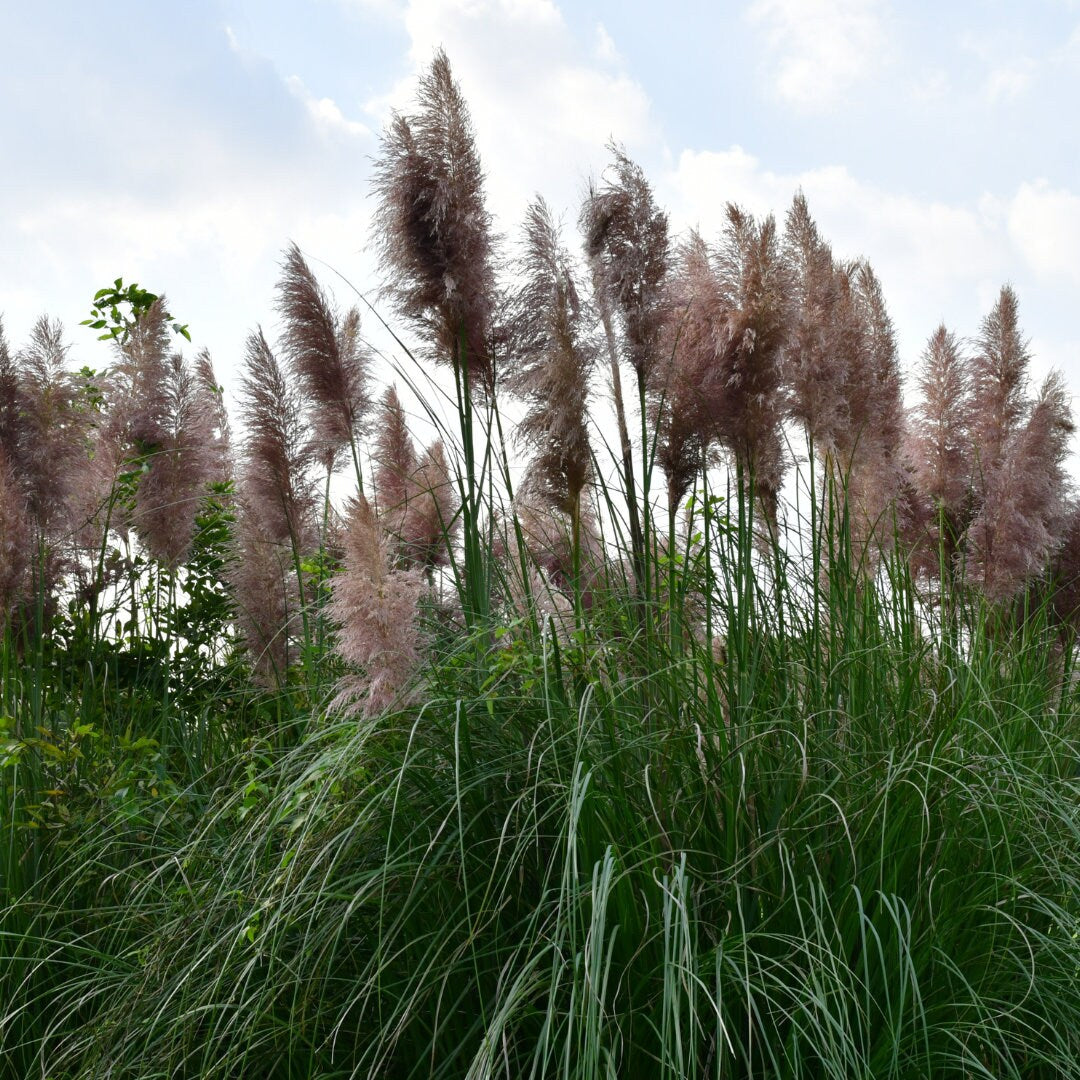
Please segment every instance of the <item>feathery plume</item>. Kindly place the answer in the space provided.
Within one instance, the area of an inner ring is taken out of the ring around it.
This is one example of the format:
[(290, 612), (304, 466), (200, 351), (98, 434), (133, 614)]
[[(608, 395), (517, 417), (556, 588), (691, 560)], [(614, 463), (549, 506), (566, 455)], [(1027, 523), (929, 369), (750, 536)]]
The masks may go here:
[(410, 479), (403, 513), (400, 520), (400, 540), (407, 565), (416, 565), (428, 571), (448, 563), (450, 550), (459, 527), (458, 504), (455, 486), (452, 481), (442, 441), (437, 441), (426, 449), (422, 458)]
[(409, 116), (396, 115), (382, 138), (382, 154), (375, 167), (375, 186), (379, 201), (376, 219), (378, 245), (389, 273), (388, 290), (400, 312), (431, 342), (436, 358), (468, 373), (471, 387), (495, 385), (491, 346), (495, 299), (495, 281), (491, 219), (485, 204), (482, 172), (468, 109), (441, 48), (419, 86), (417, 114)]
[(1004, 285), (993, 308), (983, 321), (971, 361), (973, 384), (972, 413), (972, 433), (978, 456), (980, 472), (989, 472), (999, 465), (1008, 442), (1027, 409), (1027, 372), (1030, 360), (1027, 344), (1019, 329), (1018, 298), (1010, 285)]
[(912, 411), (911, 433), (907, 450), (916, 497), (926, 503), (926, 536), (916, 538), (917, 546), (913, 556), (915, 567), (933, 576), (939, 572), (942, 552), (950, 565), (966, 523), (964, 519), (971, 500), (973, 461), (970, 431), (970, 372), (956, 336), (942, 324), (932, 334), (923, 352), (918, 379), (921, 401)]
[(147, 462), (136, 489), (132, 520), (137, 533), (152, 556), (165, 565), (175, 567), (186, 559), (194, 531), (195, 518), (208, 484), (220, 477), (220, 463), (214, 442), (213, 419), (194, 373), (179, 352), (168, 358), (167, 370), (160, 388), (164, 408), (158, 420), (160, 427), (159, 442)]
[(390, 532), (400, 532), (400, 518), (404, 514), (409, 482), (417, 466), (416, 450), (409, 432), (406, 416), (395, 387), (390, 385), (385, 392), (380, 408), (381, 416), (377, 426), (373, 456), (375, 468), (374, 478), (380, 516), (384, 522), (398, 522), (389, 526)]
[(868, 539), (872, 535), (879, 546), (888, 546), (894, 535), (891, 510), (895, 511), (906, 475), (903, 455), (905, 424), (901, 375), (892, 322), (887, 313), (880, 282), (865, 259), (853, 267), (854, 299), (861, 332), (855, 352), (851, 355), (846, 380), (846, 424), (841, 442), (849, 480), (849, 494), (856, 512), (855, 527)]
[(726, 305), (722, 287), (713, 265), (707, 243), (693, 230), (677, 250), (674, 268), (668, 286), (667, 302), (672, 314), (666, 326), (659, 361), (650, 374), (648, 403), (651, 421), (657, 433), (656, 459), (666, 476), (669, 508), (679, 505), (696, 477), (705, 467), (708, 449), (717, 436), (717, 418), (723, 407), (724, 380), (719, 373), (727, 343)]
[(1002, 285), (997, 301), (984, 320), (975, 342), (975, 351), (970, 360), (973, 384), (971, 427), (981, 471), (986, 472), (997, 468), (1011, 436), (1027, 410), (1027, 370), (1031, 357), (1020, 328), (1020, 304), (1011, 285)]
[(1057, 550), (1067, 524), (1067, 510), (1070, 485), (1064, 467), (1074, 429), (1068, 393), (1060, 372), (1052, 372), (1045, 380), (1026, 423), (1009, 442), (999, 467), (990, 475), (983, 503), (970, 529), (971, 547), (969, 562), (989, 599), (1000, 601), (1014, 597), (1046, 569), (1052, 554)]
[(68, 346), (63, 342), (62, 326), (43, 316), (34, 326), (29, 344), (19, 352), (16, 360), (21, 424), (21, 448), (14, 457), (28, 498), (29, 511), (40, 532), (47, 533), (55, 528), (66, 529), (68, 522), (69, 498), (78, 483), (82, 465), (86, 459), (89, 416), (80, 406), (78, 388), (66, 367)]
[(299, 587), (290, 543), (271, 539), (277, 525), (261, 519), (261, 505), (246, 498), (242, 487), (238, 497), (238, 507), (235, 558), (230, 561), (229, 582), (235, 601), (236, 621), (256, 675), (265, 685), (272, 686), (281, 682), (294, 658), (290, 645), (300, 607)]
[(249, 501), (258, 508), (258, 517), (266, 531), (265, 540), (289, 544), (298, 555), (310, 546), (314, 531), (313, 512), (318, 498), (310, 474), (314, 458), (303, 421), (299, 398), (282, 371), (262, 332), (258, 330), (248, 338), (240, 390), (241, 414), (246, 432), (242, 486)]
[(663, 286), (667, 275), (670, 253), (667, 215), (657, 207), (652, 190), (641, 168), (618, 146), (612, 145), (615, 178), (598, 189), (591, 190), (582, 210), (581, 225), (588, 257), (597, 270), (598, 280), (610, 295), (622, 317), (628, 359), (636, 372), (640, 390), (649, 382), (651, 368), (657, 362), (659, 341), (666, 318)]
[(223, 387), (218, 383), (210, 353), (203, 347), (195, 356), (194, 373), (198, 388), (200, 407), (208, 417), (211, 427), (211, 454), (218, 480), (226, 481), (232, 478), (231, 444), (232, 440), (231, 425), (224, 403)]
[(523, 284), (514, 302), (514, 321), (518, 362), (511, 386), (530, 405), (517, 431), (535, 452), (531, 468), (550, 502), (573, 519), (579, 514), (581, 495), (591, 476), (591, 454), (587, 423), (589, 380), (596, 358), (596, 348), (589, 335), (582, 304), (558, 230), (543, 199), (539, 197), (527, 208), (524, 251), (519, 263)]
[(2, 446), (0, 446), (0, 633), (2, 633), (12, 612), (29, 597), (29, 559), (33, 545), (24, 496)]
[(782, 426), (787, 409), (783, 386), (783, 353), (789, 333), (791, 276), (780, 249), (775, 221), (771, 215), (760, 222), (730, 202), (727, 208), (727, 223), (717, 265), (720, 288), (720, 302), (725, 313), (722, 363), (710, 371), (708, 378), (719, 382), (719, 392), (708, 395), (716, 410), (714, 417), (718, 438), (728, 447), (744, 470), (754, 477), (756, 490), (769, 519), (774, 520), (785, 462)]
[(346, 663), (360, 670), (344, 677), (330, 708), (372, 716), (399, 702), (420, 666), (418, 602), (424, 587), (422, 571), (390, 569), (387, 542), (373, 508), (362, 495), (348, 508), (343, 570), (335, 577), (330, 612), (341, 628), (336, 648)]
[(18, 372), (10, 351), (4, 329), (2, 319), (0, 319), (0, 450), (6, 453), (9, 464), (15, 461), (19, 453), (21, 421), (20, 416), (21, 411)]
[(785, 252), (793, 274), (793, 300), (794, 314), (786, 365), (791, 397), (791, 414), (804, 424), (808, 435), (819, 450), (829, 450), (843, 410), (845, 367), (840, 359), (847, 320), (839, 318), (847, 290), (842, 287), (844, 276), (836, 265), (831, 248), (822, 238), (810, 214), (805, 195), (798, 191), (786, 219)]
[(287, 357), (308, 404), (319, 459), (325, 468), (332, 469), (338, 457), (346, 447), (351, 448), (356, 462), (355, 444), (362, 432), (370, 403), (368, 388), (369, 355), (360, 338), (359, 312), (354, 308), (342, 319), (336, 315), (295, 242), (287, 249), (278, 286), (278, 309), (284, 320), (284, 346)]
[(1049, 603), (1055, 619), (1060, 623), (1075, 629), (1080, 628), (1080, 504), (1074, 501), (1069, 506), (1066, 513), (1061, 544), (1052, 562), (1050, 574), (1048, 575)]

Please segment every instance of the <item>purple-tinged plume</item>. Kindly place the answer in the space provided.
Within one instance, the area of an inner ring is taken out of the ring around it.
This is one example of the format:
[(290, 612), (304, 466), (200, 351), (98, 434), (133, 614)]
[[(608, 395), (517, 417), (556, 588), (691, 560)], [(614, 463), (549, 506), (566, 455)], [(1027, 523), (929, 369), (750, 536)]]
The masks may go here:
[(368, 384), (369, 354), (360, 337), (359, 313), (354, 308), (343, 318), (339, 317), (330, 304), (296, 245), (292, 243), (286, 252), (278, 288), (278, 309), (284, 321), (283, 344), (288, 361), (304, 395), (315, 436), (318, 457), (325, 468), (332, 469), (343, 451), (350, 448), (357, 464), (356, 442), (363, 432), (370, 403)]
[(340, 626), (337, 650), (353, 671), (343, 679), (331, 708), (372, 716), (404, 700), (405, 693), (420, 668), (418, 602), (424, 587), (423, 572), (417, 568), (405, 570), (390, 568), (388, 546), (372, 505), (362, 496), (350, 504), (344, 541), (344, 568), (334, 580), (330, 614)]
[(591, 477), (592, 468), (587, 413), (590, 377), (596, 361), (596, 349), (568, 257), (546, 203), (539, 197), (527, 208), (524, 250), (518, 266), (523, 284), (514, 302), (514, 322), (517, 364), (510, 386), (529, 405), (517, 431), (533, 452), (531, 470), (535, 484), (547, 500), (573, 520), (579, 515), (582, 492)]
[(469, 113), (444, 52), (440, 48), (428, 72), (420, 79), (417, 114), (395, 116), (383, 137), (381, 154), (375, 168), (375, 186), (379, 201), (376, 222), (378, 244), (389, 275), (388, 290), (401, 314), (425, 337), (437, 359), (467, 373), (471, 387), (494, 387), (492, 344), (496, 292), (491, 218), (485, 204), (482, 171)]
[(581, 221), (586, 253), (597, 272), (598, 283), (609, 295), (622, 318), (626, 345), (626, 356), (637, 374), (640, 389), (650, 381), (651, 369), (658, 361), (660, 341), (667, 315), (664, 285), (669, 266), (670, 246), (667, 215), (659, 209), (643, 170), (618, 147), (613, 145), (614, 178), (591, 192), (582, 209)]
[(1045, 380), (1026, 423), (1010, 438), (1002, 456), (1000, 466), (989, 475), (983, 502), (969, 532), (968, 566), (990, 600), (1002, 601), (1017, 595), (1044, 571), (1061, 542), (1068, 522), (1069, 481), (1065, 468), (1071, 435), (1075, 431), (1068, 394), (1061, 373), (1053, 372)]

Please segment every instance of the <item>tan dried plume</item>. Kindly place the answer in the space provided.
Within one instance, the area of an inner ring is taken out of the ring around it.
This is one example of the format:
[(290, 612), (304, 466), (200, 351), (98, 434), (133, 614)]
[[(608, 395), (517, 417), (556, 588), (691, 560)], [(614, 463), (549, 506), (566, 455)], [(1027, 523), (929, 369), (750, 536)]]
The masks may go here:
[(491, 218), (486, 208), (482, 172), (469, 113), (444, 52), (440, 49), (419, 84), (417, 113), (395, 116), (382, 139), (381, 154), (375, 165), (375, 188), (379, 201), (376, 217), (376, 237), (388, 275), (388, 290), (400, 313), (418, 330), (439, 362), (447, 362), (468, 374), (471, 387), (492, 388), (495, 375), (492, 350), (496, 289)]

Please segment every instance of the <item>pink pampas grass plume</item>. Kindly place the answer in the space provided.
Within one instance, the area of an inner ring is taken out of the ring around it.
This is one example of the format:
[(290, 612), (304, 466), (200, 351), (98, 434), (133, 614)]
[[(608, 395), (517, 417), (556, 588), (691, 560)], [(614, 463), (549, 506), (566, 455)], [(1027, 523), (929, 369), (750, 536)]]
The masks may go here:
[(0, 634), (5, 627), (13, 611), (30, 596), (29, 564), (34, 545), (24, 495), (4, 450), (0, 446)]
[(1072, 502), (1067, 509), (1061, 543), (1054, 557), (1049, 578), (1049, 601), (1052, 612), (1057, 621), (1075, 630), (1080, 628), (1080, 504)]
[(727, 204), (727, 223), (717, 261), (725, 335), (722, 363), (709, 372), (709, 378), (720, 385), (708, 396), (715, 404), (716, 434), (748, 476), (753, 476), (757, 493), (768, 518), (774, 521), (785, 462), (782, 425), (788, 409), (784, 387), (783, 356), (790, 332), (792, 279), (788, 265), (782, 254), (774, 219), (770, 216), (759, 222), (733, 204)]
[(1019, 306), (1017, 295), (1009, 284), (1001, 288), (997, 302), (982, 323), (971, 360), (973, 384), (971, 427), (980, 471), (989, 472), (998, 467), (1008, 442), (1027, 410), (1028, 370), (1030, 359), (1027, 342), (1020, 331), (1018, 314)]
[(408, 483), (404, 512), (401, 516), (399, 535), (406, 564), (417, 566), (429, 572), (440, 566), (448, 565), (450, 552), (460, 526), (457, 489), (451, 477), (442, 441), (437, 441), (428, 447)]
[(286, 251), (278, 288), (278, 309), (284, 321), (283, 343), (286, 356), (307, 402), (319, 459), (325, 468), (332, 469), (343, 450), (349, 448), (357, 468), (359, 460), (355, 445), (363, 430), (371, 402), (368, 387), (370, 356), (361, 339), (359, 313), (354, 307), (343, 319), (334, 311), (297, 246), (293, 243)]
[(29, 344), (19, 352), (16, 361), (20, 394), (21, 445), (11, 464), (17, 467), (23, 487), (27, 494), (29, 511), (41, 531), (66, 530), (69, 523), (69, 499), (78, 484), (82, 466), (86, 459), (86, 440), (90, 424), (89, 411), (80, 407), (78, 388), (66, 366), (68, 349), (59, 323), (43, 317), (34, 326)]
[(643, 389), (650, 379), (651, 369), (658, 359), (660, 339), (666, 319), (664, 288), (669, 266), (670, 248), (667, 216), (656, 204), (652, 190), (641, 168), (618, 146), (612, 145), (614, 178), (591, 191), (582, 210), (581, 221), (586, 253), (597, 272), (597, 280), (610, 297), (622, 320), (626, 346), (626, 357), (637, 374), (639, 388)]
[(409, 489), (409, 482), (418, 465), (416, 449), (409, 431), (407, 418), (395, 387), (390, 385), (386, 390), (380, 406), (373, 453), (375, 489), (380, 516), (391, 532), (400, 532), (400, 518), (404, 515)]
[(313, 515), (317, 497), (311, 474), (314, 456), (303, 419), (300, 398), (286, 378), (260, 329), (248, 338), (240, 390), (240, 410), (246, 433), (243, 455), (242, 488), (247, 499), (256, 507), (268, 540), (289, 544), (298, 554), (311, 546), (315, 527)]
[(989, 599), (1001, 602), (1017, 595), (1044, 571), (1063, 538), (1068, 521), (1069, 478), (1064, 468), (1074, 427), (1069, 398), (1061, 373), (1053, 372), (1045, 379), (1028, 419), (1006, 446), (1000, 467), (991, 473), (982, 505), (969, 530), (970, 549), (968, 563)]
[(724, 390), (721, 368), (728, 343), (725, 298), (707, 244), (695, 230), (679, 247), (668, 287), (667, 302), (672, 315), (666, 326), (659, 361), (652, 371), (648, 387), (649, 417), (657, 433), (657, 461), (666, 476), (669, 508), (678, 506), (706, 464), (709, 447), (717, 437), (717, 417), (721, 409)]
[(235, 558), (231, 560), (229, 580), (236, 607), (237, 624), (256, 676), (264, 684), (270, 686), (281, 683), (296, 657), (292, 642), (300, 619), (300, 599), (293, 552), (290, 544), (272, 537), (280, 526), (275, 522), (266, 523), (260, 516), (260, 504), (246, 500), (242, 489), (239, 498)]
[(389, 275), (388, 290), (397, 307), (429, 343), (436, 359), (468, 374), (471, 387), (493, 388), (492, 336), (496, 294), (491, 217), (486, 208), (482, 172), (469, 113), (444, 52), (440, 49), (419, 85), (417, 114), (395, 116), (383, 137), (381, 152), (375, 168), (375, 187), (379, 202), (376, 220), (377, 242)]
[(559, 232), (543, 199), (537, 198), (526, 212), (524, 251), (518, 265), (524, 282), (515, 300), (513, 319), (517, 362), (510, 387), (529, 404), (519, 427), (519, 435), (533, 451), (531, 470), (552, 504), (573, 518), (580, 512), (581, 494), (591, 477), (592, 467), (588, 423), (589, 380), (596, 361), (596, 348), (590, 334), (585, 312)]
[(956, 552), (971, 504), (974, 461), (970, 430), (971, 384), (969, 366), (955, 335), (940, 325), (931, 336), (923, 352), (918, 378), (921, 401), (912, 409), (907, 454), (911, 467), (911, 483), (925, 513), (925, 535), (915, 538), (917, 546), (913, 556), (915, 568), (933, 577), (939, 572), (942, 555), (949, 566)]
[(147, 461), (136, 490), (132, 521), (137, 533), (152, 556), (166, 566), (176, 567), (186, 559), (194, 532), (195, 518), (210, 483), (221, 476), (221, 461), (215, 445), (213, 418), (195, 375), (180, 353), (176, 353), (168, 358), (167, 372), (160, 388), (164, 406), (160, 419), (160, 441)]
[(6, 454), (9, 463), (16, 459), (19, 452), (20, 432), (22, 426), (18, 372), (12, 356), (4, 330), (2, 319), (0, 319), (0, 450)]
[(810, 214), (806, 198), (801, 191), (796, 194), (786, 219), (785, 252), (793, 274), (794, 315), (787, 355), (787, 378), (791, 396), (791, 414), (802, 422), (815, 447), (827, 450), (831, 445), (843, 408), (846, 367), (841, 358), (842, 341), (850, 331), (850, 320), (842, 317), (846, 291), (830, 247), (824, 240)]
[(404, 700), (405, 692), (420, 668), (418, 602), (424, 588), (423, 573), (418, 569), (390, 569), (387, 541), (372, 506), (362, 496), (350, 504), (344, 541), (344, 568), (334, 579), (330, 615), (341, 626), (336, 650), (354, 671), (343, 679), (330, 708), (353, 714), (361, 711), (371, 717)]
[(203, 410), (210, 423), (211, 435), (210, 455), (219, 481), (229, 481), (232, 477), (232, 439), (231, 424), (224, 403), (223, 387), (218, 383), (210, 353), (204, 348), (196, 354), (194, 362), (194, 373), (198, 388), (199, 408)]

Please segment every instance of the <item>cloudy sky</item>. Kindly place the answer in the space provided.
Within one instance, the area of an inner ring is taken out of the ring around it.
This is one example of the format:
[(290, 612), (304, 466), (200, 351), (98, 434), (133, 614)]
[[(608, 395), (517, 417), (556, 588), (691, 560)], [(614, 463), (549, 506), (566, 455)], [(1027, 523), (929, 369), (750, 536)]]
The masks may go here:
[(169, 295), (171, 309), (212, 352), (226, 382), (231, 382), (246, 333), (258, 322), (273, 330), (272, 297), (281, 250), (290, 239), (365, 292), (378, 284), (370, 251), (370, 173), (381, 130), (394, 108), (408, 107), (417, 74), (442, 44), (471, 105), (498, 228), (512, 238), (525, 203), (538, 191), (572, 223), (588, 176), (604, 167), (606, 141), (616, 139), (646, 168), (676, 227), (716, 232), (728, 199), (756, 213), (784, 213), (799, 186), (838, 255), (869, 257), (883, 282), (909, 369), (938, 321), (970, 335), (1005, 280), (1017, 288), (1038, 372), (1060, 366), (1080, 394), (1080, 0), (947, 0), (713, 0), (562, 0), (189, 0), (184, 4), (54, 0), (6, 7), (4, 64), (0, 69), (0, 130), (4, 195), (0, 205), (0, 309), (9, 338), (18, 345), (42, 311), (67, 322), (77, 362), (101, 366), (108, 354), (79, 323), (95, 290), (119, 275)]

